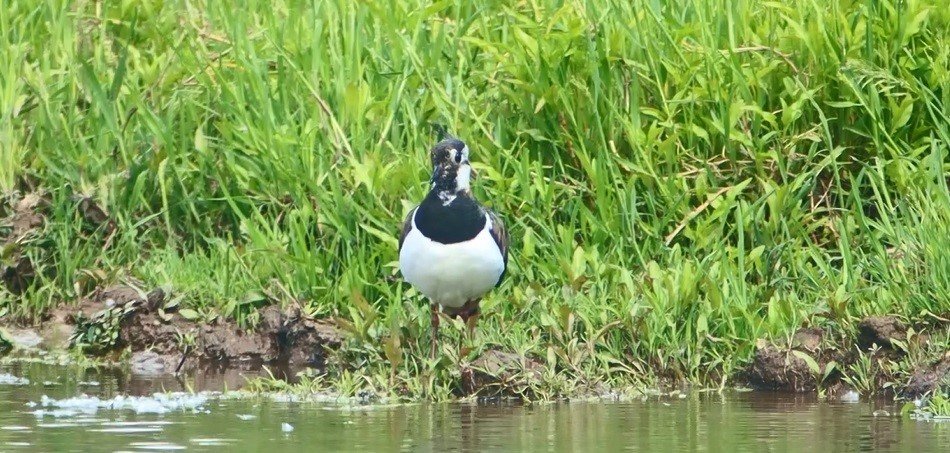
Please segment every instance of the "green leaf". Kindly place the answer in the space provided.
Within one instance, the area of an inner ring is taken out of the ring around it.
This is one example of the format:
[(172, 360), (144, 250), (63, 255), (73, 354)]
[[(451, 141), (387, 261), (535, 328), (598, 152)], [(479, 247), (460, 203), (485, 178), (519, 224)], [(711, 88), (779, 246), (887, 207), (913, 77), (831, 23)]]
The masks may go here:
[(837, 365), (836, 361), (831, 361), (826, 364), (823, 376), (822, 377), (822, 381), (826, 380), (834, 371), (836, 369)]
[(203, 124), (195, 129), (194, 140), (194, 147), (198, 152), (203, 153), (207, 152), (208, 147), (208, 143), (206, 138), (203, 132)]
[(400, 347), (400, 339), (398, 333), (390, 335), (384, 345), (384, 351), (388, 360), (391, 364), (392, 368), (398, 368), (402, 361), (402, 355)]
[(812, 372), (817, 375), (817, 374), (821, 373), (821, 369), (817, 362), (811, 356), (804, 352), (796, 350), (793, 350), (792, 353), (796, 356), (802, 359), (807, 365)]
[(378, 229), (366, 223), (360, 223), (359, 226), (366, 231), (382, 241), (390, 244), (395, 249), (398, 245), (398, 241), (394, 234), (390, 232), (385, 232)]
[(3, 330), (5, 329), (0, 328), (0, 352), (5, 352), (9, 350), (13, 349), (13, 342), (9, 338), (8, 334)]
[(165, 311), (173, 311), (177, 309), (180, 303), (183, 298), (183, 295), (179, 295), (171, 299), (166, 302), (163, 307)]
[(239, 303), (239, 305), (257, 304), (258, 303), (267, 301), (267, 297), (259, 291), (249, 291)]
[(913, 111), (914, 101), (913, 97), (907, 96), (895, 110), (893, 114), (893, 120), (891, 129), (896, 130), (906, 125), (910, 118)]
[(199, 316), (200, 316), (198, 312), (192, 309), (185, 308), (180, 310), (179, 313), (182, 317), (188, 320), (192, 320), (193, 321), (199, 318)]
[(760, 245), (749, 252), (748, 259), (748, 261), (753, 262), (755, 262), (763, 253), (765, 249), (765, 247)]
[(906, 416), (912, 413), (916, 410), (916, 406), (917, 407), (915, 403), (911, 401), (905, 403), (902, 407), (900, 411), (900, 415), (902, 416)]
[(862, 105), (856, 102), (846, 101), (827, 101), (826, 105), (837, 108), (847, 108), (858, 107)]

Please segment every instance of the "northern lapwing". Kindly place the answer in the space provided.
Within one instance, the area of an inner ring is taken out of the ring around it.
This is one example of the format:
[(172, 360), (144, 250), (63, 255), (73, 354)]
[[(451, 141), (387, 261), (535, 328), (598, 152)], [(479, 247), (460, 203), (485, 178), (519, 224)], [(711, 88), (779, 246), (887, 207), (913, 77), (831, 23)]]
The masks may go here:
[(470, 181), (472, 170), (469, 160), (469, 148), (461, 140), (449, 137), (439, 141), (430, 151), (432, 173), (430, 190), (421, 203), (410, 211), (404, 221), (399, 242), (399, 267), (404, 279), (430, 300), (431, 332), (430, 356), (435, 358), (440, 310), (450, 317), (460, 317), (472, 334), (479, 314), (479, 302), (486, 293), (501, 283), (508, 263), (508, 235), (501, 219), (492, 211), (480, 205), (471, 192)]

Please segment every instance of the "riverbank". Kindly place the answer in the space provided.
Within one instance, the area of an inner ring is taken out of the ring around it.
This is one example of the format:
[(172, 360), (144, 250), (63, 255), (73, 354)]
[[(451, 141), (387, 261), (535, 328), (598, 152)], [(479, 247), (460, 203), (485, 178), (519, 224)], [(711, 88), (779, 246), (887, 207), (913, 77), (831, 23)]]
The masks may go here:
[[(335, 392), (349, 396), (362, 395), (408, 401), (435, 396), (445, 398), (498, 398), (559, 400), (627, 394), (648, 390), (666, 392), (691, 388), (749, 388), (754, 390), (817, 394), (821, 398), (838, 399), (881, 397), (911, 400), (950, 390), (950, 320), (935, 317), (927, 323), (908, 324), (894, 316), (870, 316), (860, 321), (855, 332), (823, 328), (801, 328), (786, 340), (758, 339), (751, 358), (738, 361), (737, 372), (716, 380), (694, 381), (672, 378), (672, 369), (644, 369), (639, 376), (620, 369), (626, 364), (615, 358), (618, 371), (587, 375), (578, 368), (568, 370), (538, 353), (551, 347), (518, 352), (487, 344), (449, 355), (435, 361), (417, 360), (417, 376), (398, 365), (413, 360), (398, 351), (389, 350), (389, 367), (367, 366), (360, 339), (339, 327), (333, 319), (314, 319), (303, 314), (299, 306), (267, 306), (261, 310), (261, 322), (252, 328), (242, 328), (230, 320), (198, 320), (158, 288), (147, 292), (123, 284), (97, 290), (77, 305), (62, 305), (45, 315), (40, 325), (2, 325), (4, 339), (19, 352), (72, 352), (128, 369), (134, 374), (158, 376), (226, 369), (253, 372), (276, 370), (277, 374), (255, 378), (251, 385), (261, 391), (295, 389), (301, 393)], [(577, 345), (583, 350), (596, 347), (586, 343)]]

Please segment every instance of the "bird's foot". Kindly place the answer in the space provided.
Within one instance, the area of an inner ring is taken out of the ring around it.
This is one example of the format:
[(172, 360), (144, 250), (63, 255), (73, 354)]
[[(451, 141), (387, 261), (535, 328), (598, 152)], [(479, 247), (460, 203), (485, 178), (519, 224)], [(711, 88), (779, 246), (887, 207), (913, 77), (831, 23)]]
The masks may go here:
[(430, 304), (430, 327), (431, 331), (430, 348), (430, 359), (434, 360), (436, 358), (438, 335), (440, 316), (439, 307), (435, 304)]

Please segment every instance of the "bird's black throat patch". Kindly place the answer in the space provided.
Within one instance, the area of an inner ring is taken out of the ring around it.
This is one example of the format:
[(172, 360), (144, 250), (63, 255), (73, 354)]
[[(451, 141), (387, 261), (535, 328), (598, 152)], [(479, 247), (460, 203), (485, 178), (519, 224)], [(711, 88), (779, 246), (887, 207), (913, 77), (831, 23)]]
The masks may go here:
[(459, 192), (451, 203), (443, 204), (438, 194), (438, 189), (430, 190), (426, 198), (421, 202), (415, 216), (415, 225), (424, 236), (436, 242), (447, 244), (463, 242), (472, 239), (484, 229), (487, 220), (485, 215), (477, 203), (468, 193)]

